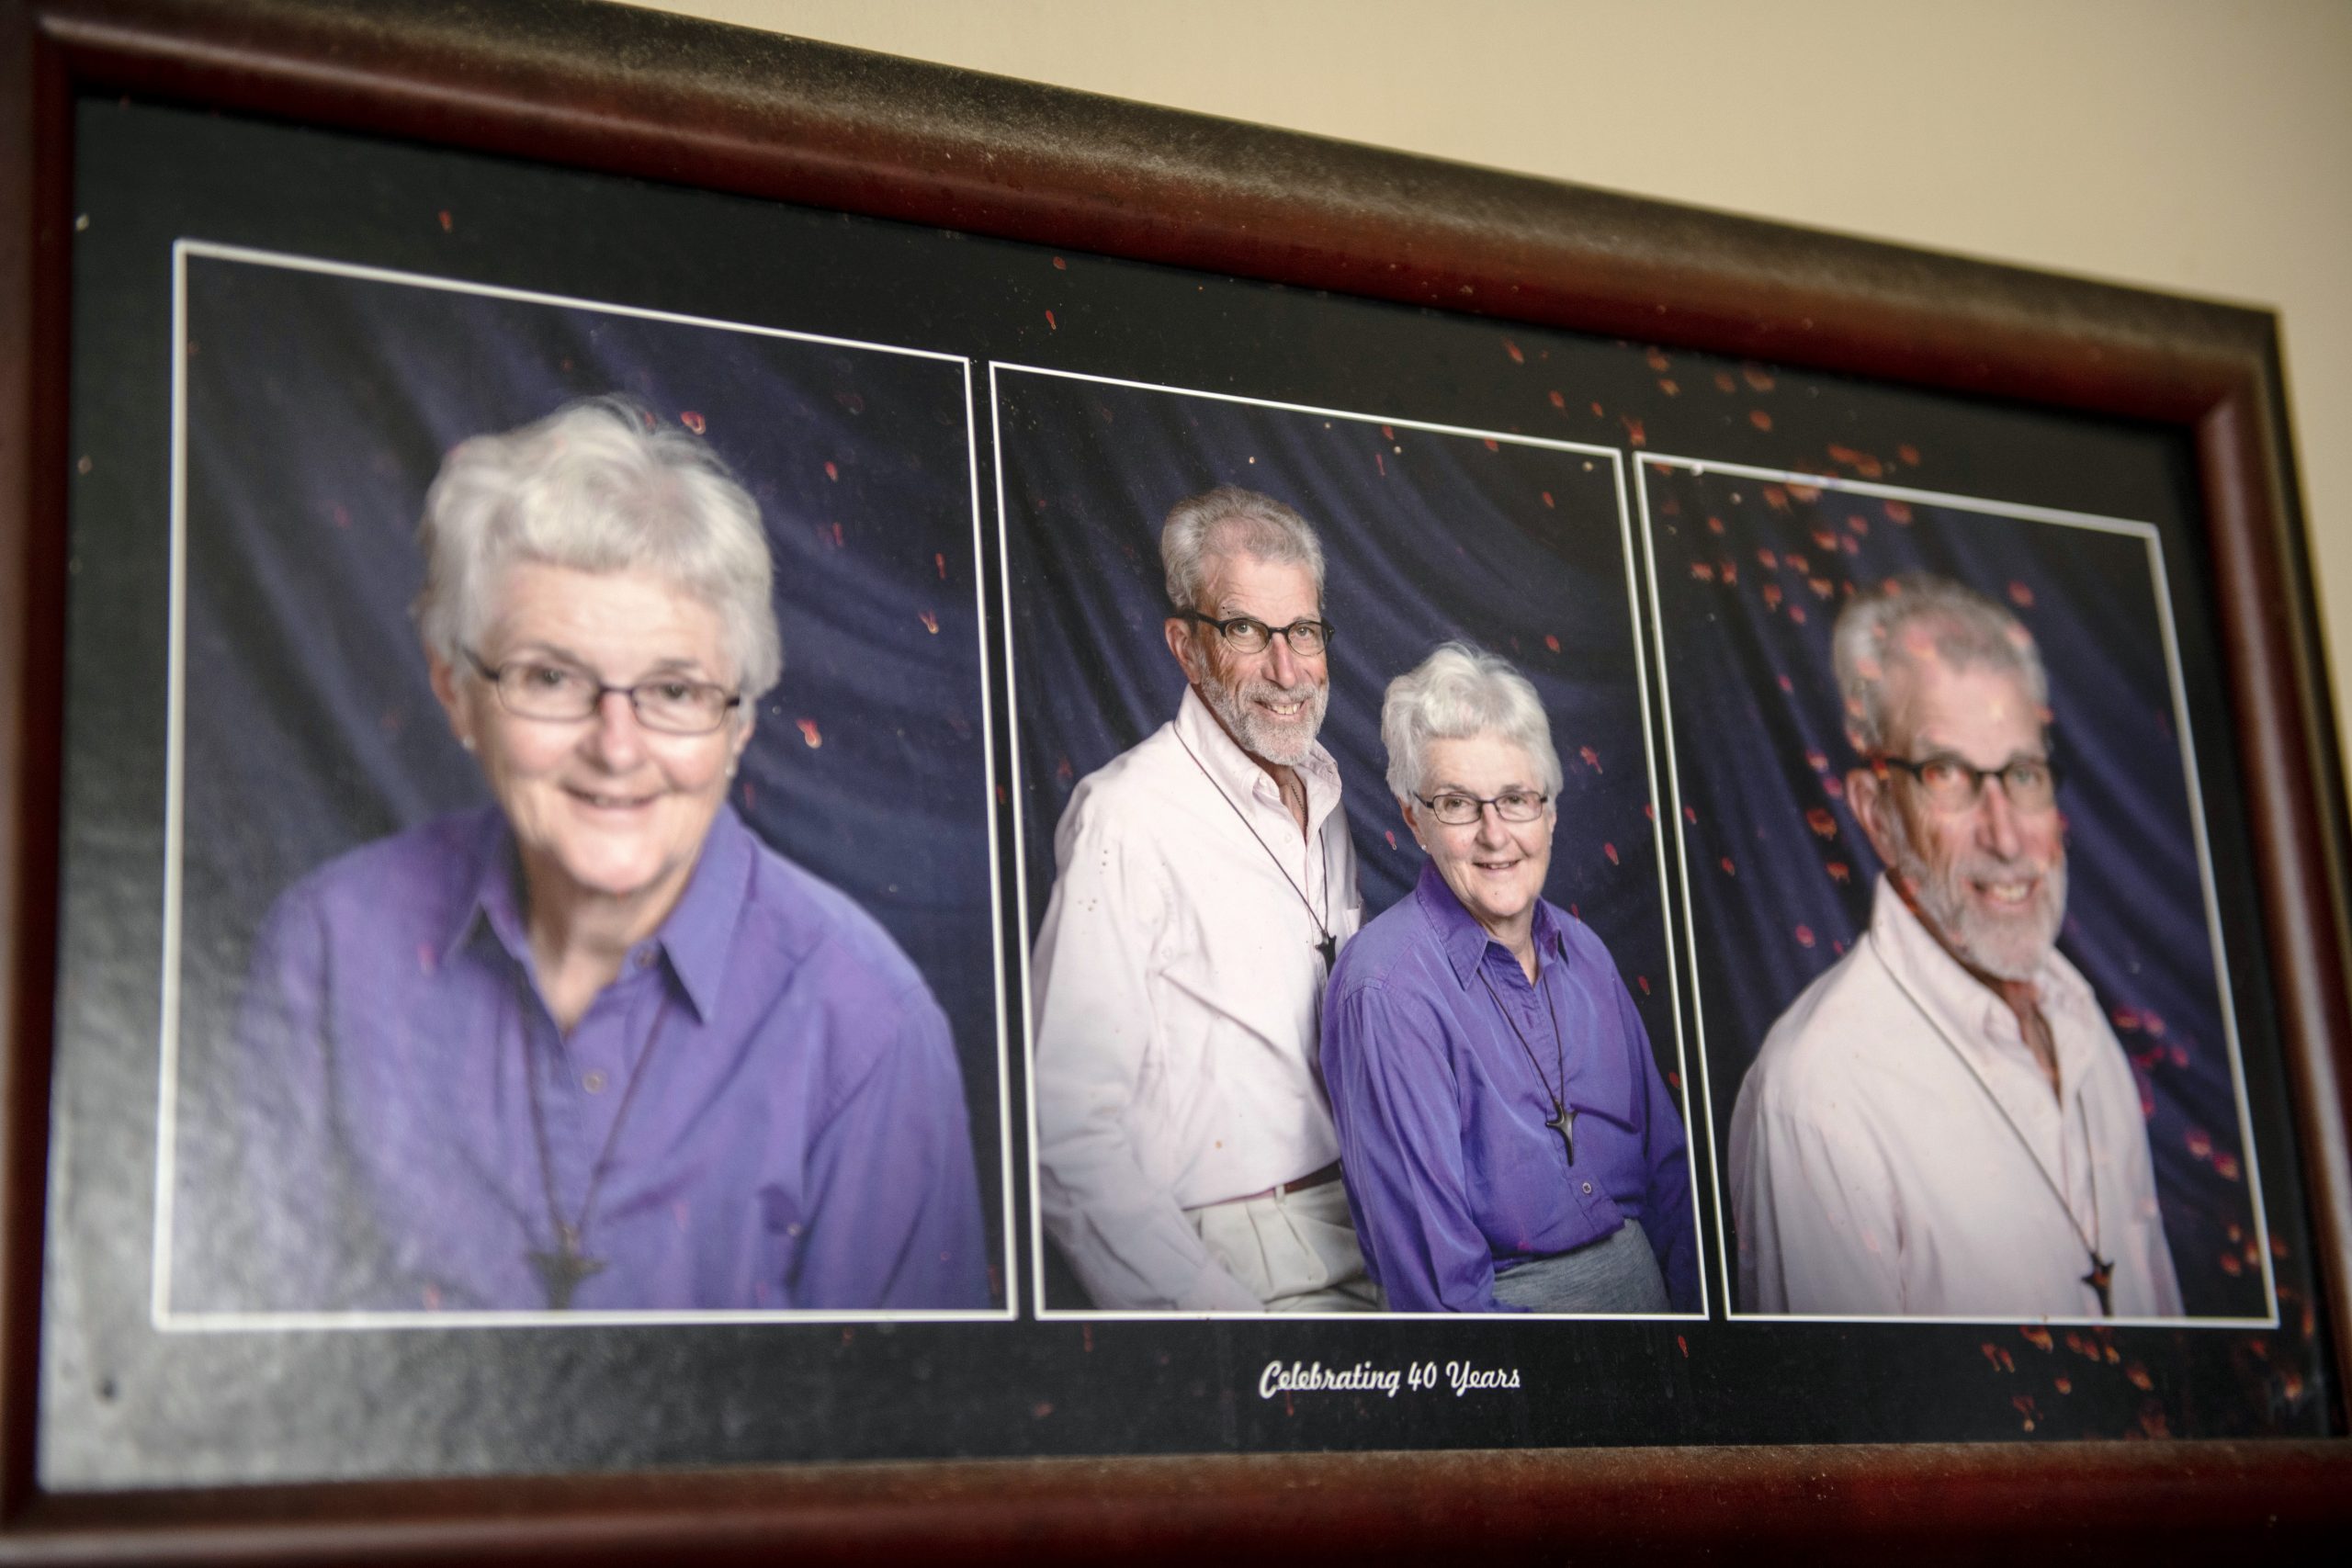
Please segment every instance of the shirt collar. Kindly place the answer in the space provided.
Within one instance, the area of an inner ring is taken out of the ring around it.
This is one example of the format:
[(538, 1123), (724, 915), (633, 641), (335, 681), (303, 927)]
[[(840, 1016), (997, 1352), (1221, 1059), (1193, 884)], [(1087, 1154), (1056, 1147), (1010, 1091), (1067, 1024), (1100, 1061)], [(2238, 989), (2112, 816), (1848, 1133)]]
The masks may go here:
[[(1261, 800), (1281, 807), (1280, 790), (1264, 770), (1229, 736), (1194, 688), (1187, 684), (1174, 724), (1178, 735), (1221, 790), (1237, 802)], [(1307, 756), (1293, 768), (1307, 791), (1307, 831), (1312, 837), (1340, 801), (1341, 779), (1336, 761), (1319, 742), (1311, 743)]]
[(487, 926), (497, 942), (518, 963), (524, 963), (529, 952), (517, 894), (520, 872), (512, 836), (503, 813), (493, 807), (481, 809), (454, 852), (467, 862), (468, 870), (455, 881), (463, 891), (450, 912), (450, 921), (439, 953), (444, 969), (473, 937), (478, 924)]
[[(1425, 862), (1412, 895), (1437, 933), (1459, 984), (1465, 988), (1474, 981), (1489, 948), (1510, 954), (1460, 902), (1431, 860)], [(1539, 953), (1565, 956), (1565, 933), (1551, 904), (1539, 897), (1534, 906), (1532, 938)]]
[[(746, 899), (753, 856), (752, 836), (729, 805), (722, 804), (713, 819), (683, 894), (662, 926), (639, 950), (660, 952), (702, 1022), (716, 1013), (724, 985), (734, 925)], [(485, 926), (514, 962), (531, 972), (530, 946), (522, 902), (519, 857), (503, 813), (488, 808), (460, 851), (472, 859), (471, 877), (459, 880), (470, 891), (456, 908), (441, 955), (446, 965), (471, 938), (478, 924)]]
[[(1870, 934), (1888, 963), (1925, 1005), (1934, 1010), (1954, 1038), (1979, 1051), (1991, 1042), (2013, 1043), (2022, 1049), (2015, 1016), (2005, 999), (1960, 964), (1920, 919), (1883, 872), (1875, 886)], [(2086, 981), (2053, 947), (2044, 957), (2032, 978), (2039, 1006), (2053, 1026), (2063, 1018), (2097, 1019), (2097, 1000)], [(2061, 1055), (2062, 1080), (2071, 1093), (2079, 1078), (2068, 1043), (2093, 1038), (2086, 1031), (2052, 1028)]]
[(655, 937), (702, 1021), (707, 1022), (718, 1009), (737, 921), (747, 901), (755, 841), (730, 805), (722, 803), (710, 826), (684, 893)]

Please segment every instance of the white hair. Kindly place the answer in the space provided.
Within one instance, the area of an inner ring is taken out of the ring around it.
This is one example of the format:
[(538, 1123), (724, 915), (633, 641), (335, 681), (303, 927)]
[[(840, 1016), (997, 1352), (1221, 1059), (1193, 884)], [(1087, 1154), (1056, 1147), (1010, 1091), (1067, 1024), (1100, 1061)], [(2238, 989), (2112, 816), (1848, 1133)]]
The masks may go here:
[(1296, 511), (1272, 497), (1228, 484), (1183, 500), (1170, 509), (1163, 525), (1160, 545), (1165, 590), (1173, 609), (1202, 609), (1198, 600), (1208, 574), (1208, 559), (1216, 556), (1248, 555), (1268, 562), (1306, 566), (1312, 575), (1318, 605), (1322, 597), (1325, 571), (1323, 552), (1314, 530)]
[(2037, 711), (2047, 709), (2049, 687), (2045, 668), (2031, 636), (2013, 614), (1977, 591), (1932, 574), (1916, 573), (1891, 579), (1849, 601), (1838, 618), (1833, 635), (1833, 658), (1851, 744), (1867, 758), (1886, 749), (1890, 676), (1897, 670), (1917, 670), (1923, 651), (1954, 670), (1983, 668), (2013, 674), (2021, 682)]
[(1388, 759), (1386, 783), (1399, 800), (1418, 799), (1426, 780), (1426, 750), (1430, 741), (1490, 736), (1519, 745), (1535, 764), (1544, 794), (1555, 796), (1563, 783), (1563, 770), (1552, 740), (1547, 717), (1533, 685), (1506, 660), (1460, 642), (1447, 642), (1435, 649), (1418, 667), (1390, 682), (1382, 705), (1381, 732)]
[(576, 401), (514, 431), (469, 438), (448, 453), (427, 495), (416, 538), (427, 577), (413, 611), (425, 647), (454, 667), (487, 631), (500, 577), (515, 561), (533, 561), (593, 572), (644, 571), (664, 579), (717, 611), (742, 695), (754, 701), (775, 684), (783, 656), (772, 600), (774, 568), (757, 505), (710, 446), (684, 430), (665, 426), (641, 403), (616, 395)]

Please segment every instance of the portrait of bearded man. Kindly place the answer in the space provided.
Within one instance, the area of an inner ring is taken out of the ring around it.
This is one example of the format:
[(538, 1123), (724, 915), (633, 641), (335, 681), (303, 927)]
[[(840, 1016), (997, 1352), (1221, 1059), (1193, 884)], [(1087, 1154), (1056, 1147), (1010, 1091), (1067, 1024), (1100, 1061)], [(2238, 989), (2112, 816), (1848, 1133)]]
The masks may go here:
[(2044, 1318), (2179, 1317), (2182, 1302), (2154, 1185), (2144, 1118), (2130, 1064), (2087, 981), (2057, 947), (2066, 908), (2066, 836), (2046, 672), (2032, 637), (2010, 612), (1965, 586), (1925, 574), (1893, 579), (1850, 599), (1834, 631), (1834, 658), (1857, 764), (1845, 778), (1845, 800), (1883, 864), (1867, 931), (1781, 1013), (1743, 1083), (1731, 1124), (1729, 1169), (1737, 1241), (1737, 1305), (1746, 1312), (1825, 1315)]
[(1328, 708), (1332, 625), (1323, 617), (1324, 555), (1314, 530), (1292, 506), (1261, 492), (1223, 485), (1175, 503), (1161, 530), (1166, 646), (1187, 681), (1176, 717), (1079, 783), (1055, 830), (1056, 880), (1035, 950), (1035, 1089), (1041, 1206), (1047, 1228), (1097, 1309), (1239, 1313), (1374, 1310), (1380, 1299), (1365, 1270), (1340, 1175), (1338, 1134), (1315, 1061), (1323, 994), (1340, 946), (1363, 921), (1338, 765), (1316, 739)]

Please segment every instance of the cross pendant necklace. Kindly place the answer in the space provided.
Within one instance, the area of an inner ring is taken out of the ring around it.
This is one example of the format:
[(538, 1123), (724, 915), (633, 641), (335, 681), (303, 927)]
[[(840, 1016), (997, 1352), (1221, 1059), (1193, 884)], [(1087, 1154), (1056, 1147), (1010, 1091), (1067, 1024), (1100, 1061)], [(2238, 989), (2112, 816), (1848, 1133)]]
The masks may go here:
[(2099, 1299), (2102, 1317), (2113, 1317), (2111, 1292), (2113, 1260), (2099, 1256), (2095, 1247), (2089, 1252), (2092, 1267), (2089, 1272), (2082, 1278), (2083, 1282), (2091, 1286)]
[(1224, 802), (1260, 845), (1298, 897), (1319, 936), (1314, 945), (1322, 961), (1325, 976), (1331, 975), (1336, 964), (1337, 937), (1329, 921), (1329, 881), (1327, 876), (1323, 911), (1319, 915), (1301, 886), (1265, 839), (1204, 766), (1180, 733), (1176, 739), (1220, 800)]
[(551, 1310), (568, 1310), (579, 1283), (606, 1268), (605, 1260), (586, 1256), (581, 1251), (579, 1232), (573, 1225), (557, 1221), (558, 1251), (529, 1250), (526, 1256), (542, 1279)]
[(1560, 1102), (1555, 1096), (1554, 1103), (1554, 1115), (1545, 1122), (1545, 1126), (1560, 1134), (1568, 1164), (1573, 1165), (1575, 1156), (1573, 1138), (1576, 1112)]
[(1575, 1158), (1574, 1130), (1577, 1112), (1565, 1103), (1566, 1079), (1564, 1041), (1557, 1020), (1546, 1002), (1545, 1010), (1552, 1026), (1555, 1049), (1555, 1064), (1561, 1087), (1555, 1091), (1550, 1077), (1544, 1074), (1529, 1042), (1487, 975), (1482, 959), (1478, 973), (1488, 992), (1535, 1072), (1554, 1111), (1543, 1125), (1560, 1135), (1567, 1163), (1573, 1168)]
[[(566, 1221), (559, 1203), (537, 1071), (529, 1058), (527, 1032), (524, 1065), (547, 1214), (558, 1246), (553, 1249), (526, 1249), (526, 1258), (541, 1279), (550, 1311), (569, 1311), (579, 1285), (607, 1268), (607, 1260), (585, 1253), (582, 1240), (619, 1137), (662, 1032), (671, 1001), (665, 993), (594, 1167), (575, 1220)], [(518, 1006), (526, 1003), (518, 976)]]
[[(1890, 978), (1965, 1070), (2013, 1135), (2020, 1149), (2067, 1220), (2086, 1254), (2091, 1268), (2079, 1280), (2092, 1289), (2098, 1299), (2101, 1317), (2113, 1317), (2112, 1292), (2114, 1259), (2101, 1255), (2098, 1245), (2100, 1224), (2095, 1159), (2091, 1178), (2092, 1226), (2087, 1232), (2019, 1126), (1975, 1066), (1953, 1040), (1939, 1019), (1929, 1010), (1871, 941), (1871, 951)], [(2083, 1118), (2086, 1153), (2090, 1153), (2087, 1113), (2077, 1100), (2076, 1110)]]

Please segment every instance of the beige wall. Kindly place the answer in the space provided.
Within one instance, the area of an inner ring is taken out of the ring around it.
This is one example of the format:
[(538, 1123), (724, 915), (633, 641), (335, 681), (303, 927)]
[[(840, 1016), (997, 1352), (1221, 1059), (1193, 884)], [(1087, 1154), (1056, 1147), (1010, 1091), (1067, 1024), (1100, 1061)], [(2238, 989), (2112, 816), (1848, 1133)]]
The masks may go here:
[(2352, 728), (2352, 453), (2342, 439), (2352, 406), (2352, 0), (660, 0), (667, 8), (917, 58), (1933, 248), (2271, 308), (2281, 316), (2310, 525), (2325, 616), (2336, 632), (2339, 723)]

